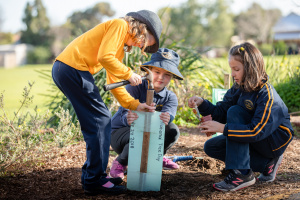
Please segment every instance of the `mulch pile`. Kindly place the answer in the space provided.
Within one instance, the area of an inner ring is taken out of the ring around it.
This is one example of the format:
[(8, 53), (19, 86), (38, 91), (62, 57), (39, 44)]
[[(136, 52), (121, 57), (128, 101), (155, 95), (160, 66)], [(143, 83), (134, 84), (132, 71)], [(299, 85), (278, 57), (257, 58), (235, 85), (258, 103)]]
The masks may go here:
[[(169, 151), (167, 156), (178, 155), (190, 155), (203, 158), (178, 162), (181, 168), (177, 170), (163, 170), (161, 188), (160, 192), (144, 192), (128, 191), (124, 194), (111, 196), (113, 195), (103, 194), (95, 196), (86, 196), (82, 190), (80, 181), (81, 167), (85, 160), (85, 143), (83, 142), (60, 149), (55, 149), (51, 150), (51, 155), (47, 161), (40, 161), (38, 165), (33, 165), (19, 166), (19, 172), (14, 172), (14, 175), (0, 178), (0, 199), (24, 199), (28, 200), (33, 199), (174, 199), (277, 199), (300, 199), (300, 139), (295, 137), (287, 149), (275, 181), (271, 183), (257, 183), (251, 187), (245, 188), (235, 192), (223, 192), (217, 191), (212, 187), (213, 183), (221, 181), (225, 178), (226, 174), (224, 163), (208, 157), (203, 150), (203, 145), (207, 138), (205, 135), (200, 134), (196, 128), (181, 128), (182, 135), (174, 146)], [(116, 156), (112, 153), (109, 160), (108, 171), (112, 162)], [(126, 176), (123, 184), (126, 185)]]

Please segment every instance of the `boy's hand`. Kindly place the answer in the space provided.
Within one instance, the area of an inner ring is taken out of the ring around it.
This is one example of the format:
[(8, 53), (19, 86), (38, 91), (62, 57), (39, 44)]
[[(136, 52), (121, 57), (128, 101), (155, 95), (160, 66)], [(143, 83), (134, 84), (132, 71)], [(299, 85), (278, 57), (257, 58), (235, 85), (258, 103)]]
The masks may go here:
[(134, 113), (130, 110), (129, 109), (127, 116), (127, 122), (129, 125), (133, 124), (131, 123), (134, 122), (138, 117), (137, 113)]
[(168, 124), (170, 120), (170, 114), (166, 112), (164, 112), (160, 114), (160, 118), (163, 122), (165, 125), (169, 125)]

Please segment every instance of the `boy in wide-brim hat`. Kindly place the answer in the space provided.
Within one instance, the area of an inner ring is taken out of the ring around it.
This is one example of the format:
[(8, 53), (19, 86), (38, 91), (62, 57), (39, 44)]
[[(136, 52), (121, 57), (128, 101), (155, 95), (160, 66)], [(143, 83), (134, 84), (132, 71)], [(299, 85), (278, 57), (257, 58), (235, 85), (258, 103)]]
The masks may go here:
[[(151, 59), (149, 62), (143, 64), (142, 66), (149, 68), (152, 72), (153, 76), (154, 96), (154, 102), (156, 105), (156, 111), (161, 112), (160, 119), (166, 124), (165, 131), (164, 154), (175, 144), (179, 137), (180, 132), (177, 126), (172, 122), (176, 114), (178, 103), (178, 99), (174, 93), (166, 88), (172, 78), (183, 80), (183, 75), (179, 72), (178, 67), (180, 61), (180, 57), (175, 51), (165, 48), (160, 48), (156, 53), (152, 54)], [(128, 163), (129, 142), (130, 130), (130, 126), (133, 121), (137, 119), (137, 114), (130, 111), (130, 110), (120, 107), (116, 114), (112, 118), (112, 126), (111, 145), (115, 152), (118, 153), (118, 157), (113, 162), (110, 171), (110, 176), (115, 178), (119, 177), (124, 179), (124, 171), (126, 170)], [(128, 85), (126, 88), (130, 95), (139, 100), (141, 103), (146, 102), (148, 83), (145, 79), (142, 84), (135, 86)], [(163, 168), (171, 170), (180, 168), (177, 164), (164, 156), (163, 161)]]

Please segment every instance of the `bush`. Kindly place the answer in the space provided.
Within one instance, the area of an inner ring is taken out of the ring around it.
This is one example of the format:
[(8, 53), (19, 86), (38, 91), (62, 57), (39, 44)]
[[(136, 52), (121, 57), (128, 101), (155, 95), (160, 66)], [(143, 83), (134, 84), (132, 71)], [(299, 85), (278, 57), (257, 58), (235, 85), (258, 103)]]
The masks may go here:
[(264, 56), (267, 56), (272, 54), (273, 48), (272, 44), (261, 44), (259, 47), (259, 49)]
[(28, 52), (27, 59), (28, 64), (46, 64), (50, 62), (51, 58), (52, 55), (50, 50), (48, 48), (41, 46), (37, 46), (39, 47), (35, 47), (32, 51)]
[(300, 111), (300, 80), (299, 78), (295, 78), (285, 83), (280, 84), (276, 86), (276, 90), (288, 108), (289, 110), (289, 112), (293, 112)]
[(29, 88), (25, 87), (23, 93), (23, 98), (20, 106), (14, 114), (13, 118), (11, 119), (7, 116), (4, 105), (4, 92), (0, 93), (0, 110), (2, 110), (0, 117), (0, 176), (6, 173), (7, 168), (18, 163), (22, 164), (23, 163), (33, 161), (43, 157), (45, 152), (51, 147), (55, 146), (60, 148), (70, 143), (73, 143), (82, 139), (79, 123), (75, 124), (72, 123), (71, 118), (68, 112), (60, 108), (60, 112), (55, 113), (60, 119), (57, 127), (53, 128), (48, 128), (49, 111), (42, 115), (37, 107), (36, 107), (33, 114), (29, 112), (23, 113), (23, 109), (29, 106), (32, 102), (33, 98), (30, 94), (32, 87), (34, 83), (29, 83)]
[(279, 41), (275, 43), (274, 42), (274, 47), (276, 55), (285, 55), (287, 52), (287, 46), (284, 41)]

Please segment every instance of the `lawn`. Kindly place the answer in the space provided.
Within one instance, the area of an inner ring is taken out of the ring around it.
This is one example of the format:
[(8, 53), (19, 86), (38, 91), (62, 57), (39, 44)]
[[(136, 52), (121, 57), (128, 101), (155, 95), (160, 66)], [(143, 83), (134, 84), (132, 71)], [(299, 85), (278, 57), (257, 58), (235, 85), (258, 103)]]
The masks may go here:
[[(23, 90), (25, 86), (29, 87), (27, 82), (35, 82), (32, 89), (31, 95), (34, 95), (33, 102), (30, 106), (29, 105), (29, 111), (33, 111), (36, 105), (43, 112), (47, 110), (46, 102), (48, 98), (41, 94), (47, 94), (48, 90), (51, 88), (51, 84), (53, 84), (52, 79), (47, 79), (37, 72), (42, 71), (47, 74), (51, 76), (51, 71), (52, 65), (48, 64), (46, 65), (27, 65), (13, 68), (9, 69), (0, 68), (0, 93), (4, 92), (4, 103), (5, 111), (10, 115), (19, 108), (22, 97)], [(28, 109), (24, 109), (23, 111), (27, 111)], [(0, 114), (2, 114), (2, 111), (0, 111)]]

